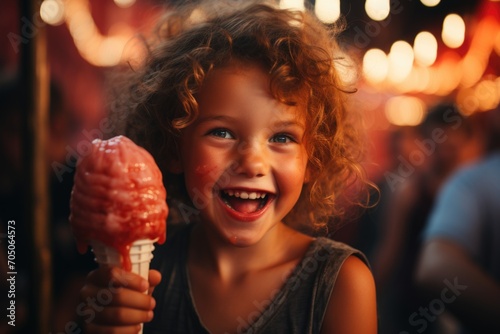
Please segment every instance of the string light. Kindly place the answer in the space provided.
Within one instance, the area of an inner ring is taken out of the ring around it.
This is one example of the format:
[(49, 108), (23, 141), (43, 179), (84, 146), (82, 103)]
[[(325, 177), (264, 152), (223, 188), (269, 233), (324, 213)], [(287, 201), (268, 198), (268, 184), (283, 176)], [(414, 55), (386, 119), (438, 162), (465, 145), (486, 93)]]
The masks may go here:
[(412, 69), (414, 58), (413, 50), (410, 44), (405, 41), (396, 41), (391, 47), (390, 52), (388, 56), (389, 60), (389, 70), (388, 77), (389, 81), (395, 83), (399, 83), (403, 81), (410, 73)]
[(365, 5), (365, 10), (368, 16), (372, 19), (376, 21), (381, 21), (387, 18), (390, 12), (390, 0), (366, 0)]
[(496, 85), (495, 81), (486, 79), (482, 81), (477, 84), (474, 90), (474, 95), (476, 96), (478, 103), (478, 111), (486, 111), (494, 109), (499, 103), (499, 92)]
[(65, 10), (63, 2), (60, 0), (46, 0), (41, 3), (40, 8), (40, 16), (45, 23), (55, 26), (62, 24), (64, 22)]
[(456, 48), (460, 47), (463, 43), (465, 38), (465, 23), (463, 19), (457, 14), (450, 14), (445, 17), (443, 22), (442, 37), (443, 42), (450, 48)]
[(440, 2), (440, 0), (421, 0), (421, 3), (426, 6), (429, 7), (433, 7), (437, 6)]
[(436, 60), (437, 56), (438, 46), (436, 38), (429, 32), (422, 31), (415, 37), (413, 49), (416, 63), (422, 66), (429, 66), (433, 65)]
[(315, 6), (314, 10), (317, 17), (323, 22), (327, 24), (337, 21), (340, 16), (340, 0), (316, 0)]
[(344, 85), (349, 86), (354, 86), (358, 79), (358, 70), (357, 65), (354, 61), (348, 54), (342, 53), (339, 58), (335, 62), (335, 66), (340, 78), (344, 84)]
[(386, 78), (388, 73), (389, 67), (389, 61), (387, 56), (382, 50), (378, 49), (369, 49), (365, 54), (363, 58), (363, 74), (366, 80), (374, 84), (383, 82)]
[(391, 98), (387, 101), (384, 109), (387, 120), (392, 124), (400, 126), (415, 126), (421, 123), (423, 119), (425, 112), (425, 103), (420, 99), (416, 97), (406, 96), (396, 96)]
[[(389, 54), (379, 49), (370, 49), (364, 54), (362, 66), (363, 76), (370, 85), (393, 90), (402, 94), (416, 92), (431, 95), (446, 95), (457, 89), (457, 98), (463, 105), (463, 112), (468, 114), (495, 108), (500, 102), (500, 80), (497, 76), (483, 81), (491, 54), (500, 55), (500, 24), (495, 18), (485, 17), (475, 25), (474, 35), (471, 35), (469, 49), (461, 59), (457, 53), (451, 61), (446, 55), (441, 55), (439, 65), (435, 64), (437, 56), (437, 39), (428, 32), (422, 32), (417, 35), (412, 48), (408, 43), (401, 41), (394, 43)], [(129, 43), (135, 31), (125, 24), (103, 36), (99, 31), (90, 12), (89, 0), (45, 0), (41, 3), (40, 15), (44, 22), (54, 25), (60, 24), (65, 21), (77, 48), (82, 57), (95, 66), (114, 66), (127, 59), (125, 53), (139, 54), (139, 46)], [(394, 100), (386, 105), (386, 115), (392, 115), (391, 124), (418, 124), (419, 114), (416, 101), (411, 99), (402, 101)], [(442, 41), (450, 48), (458, 48), (465, 42), (465, 21), (458, 14), (449, 14), (443, 22)], [(319, 19), (326, 23), (335, 22), (340, 14), (340, 0), (316, 0), (314, 9)], [(382, 20), (390, 14), (389, 0), (369, 0), (364, 4), (368, 14), (375, 20)], [(304, 0), (280, 0), (281, 8), (291, 8), (297, 10), (305, 10)], [(342, 79), (350, 83), (358, 77), (352, 67), (343, 64)], [(395, 107), (417, 110), (408, 114), (396, 116)], [(116, 5), (123, 7), (134, 4), (136, 0), (115, 0)], [(427, 7), (432, 3), (440, 4), (438, 0), (421, 0)]]
[(131, 31), (126, 31), (109, 36), (103, 36), (99, 31), (94, 21), (90, 11), (90, 6), (88, 0), (74, 0), (66, 2), (66, 13), (65, 17), (68, 28), (76, 46), (81, 56), (92, 65), (102, 67), (117, 66), (122, 59), (125, 60), (122, 56), (125, 45), (131, 39), (132, 35)]
[(280, 4), (280, 8), (284, 9), (288, 9), (304, 11), (305, 10), (304, 1), (305, 0), (281, 0), (279, 6)]

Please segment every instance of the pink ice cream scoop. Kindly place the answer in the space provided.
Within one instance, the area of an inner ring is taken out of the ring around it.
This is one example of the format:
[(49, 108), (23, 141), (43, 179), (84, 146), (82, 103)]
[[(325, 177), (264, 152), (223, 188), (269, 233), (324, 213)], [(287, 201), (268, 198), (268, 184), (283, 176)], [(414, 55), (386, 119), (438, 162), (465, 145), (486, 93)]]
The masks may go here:
[(166, 203), (166, 191), (162, 182), (162, 175), (152, 156), (144, 149), (133, 143), (128, 137), (118, 136), (107, 140), (94, 139), (90, 153), (79, 159), (70, 204), (71, 209), (70, 222), (77, 241), (78, 250), (83, 254), (92, 240), (97, 241), (109, 247), (116, 249), (122, 256), (122, 267), (130, 271), (131, 263), (129, 254), (132, 243), (141, 239), (157, 240), (160, 244), (164, 243), (166, 238), (166, 218), (168, 214), (168, 209)]

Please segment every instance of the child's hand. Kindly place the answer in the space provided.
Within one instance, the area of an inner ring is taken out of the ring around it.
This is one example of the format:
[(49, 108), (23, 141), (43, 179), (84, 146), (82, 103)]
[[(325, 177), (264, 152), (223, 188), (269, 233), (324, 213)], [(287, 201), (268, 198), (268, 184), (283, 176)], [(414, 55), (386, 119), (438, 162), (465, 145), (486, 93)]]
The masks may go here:
[[(80, 308), (78, 314), (82, 317), (85, 333), (136, 333), (141, 329), (140, 324), (144, 322), (149, 322), (153, 317), (153, 310), (155, 306), (155, 301), (151, 296), (153, 288), (158, 285), (161, 279), (161, 274), (155, 270), (149, 270), (149, 283), (138, 275), (123, 270), (119, 268), (112, 268), (102, 267), (93, 271), (87, 276), (86, 283), (81, 290), (82, 307)], [(145, 294), (146, 290), (149, 294)]]

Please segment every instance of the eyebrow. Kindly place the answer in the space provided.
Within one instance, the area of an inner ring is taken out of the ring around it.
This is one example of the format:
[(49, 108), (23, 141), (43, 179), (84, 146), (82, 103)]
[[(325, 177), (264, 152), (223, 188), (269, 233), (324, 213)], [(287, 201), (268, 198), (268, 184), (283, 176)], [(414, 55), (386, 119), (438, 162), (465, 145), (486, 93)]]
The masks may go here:
[(272, 124), (273, 127), (280, 127), (297, 126), (301, 128), (301, 129), (305, 129), (305, 125), (301, 122), (293, 120), (289, 120), (291, 121), (282, 121)]
[(217, 115), (213, 116), (200, 117), (194, 122), (197, 124), (213, 121), (228, 121), (233, 122), (236, 120), (233, 117), (224, 115)]
[(195, 120), (193, 124), (194, 126), (198, 126), (202, 125), (206, 123), (214, 122), (218, 121), (223, 122), (227, 122), (233, 124), (236, 122), (236, 119), (230, 116), (222, 115), (216, 115), (212, 116), (209, 116), (199, 117)]
[[(209, 116), (201, 118), (199, 118), (194, 122), (197, 124), (202, 124), (207, 122), (216, 121), (223, 121), (234, 122), (237, 120), (236, 119), (230, 116), (222, 115), (217, 115), (215, 116)], [(285, 128), (291, 126), (296, 126), (302, 128), (300, 129), (305, 129), (305, 125), (303, 123), (296, 120), (287, 120), (283, 121), (279, 121), (270, 125), (273, 128)]]

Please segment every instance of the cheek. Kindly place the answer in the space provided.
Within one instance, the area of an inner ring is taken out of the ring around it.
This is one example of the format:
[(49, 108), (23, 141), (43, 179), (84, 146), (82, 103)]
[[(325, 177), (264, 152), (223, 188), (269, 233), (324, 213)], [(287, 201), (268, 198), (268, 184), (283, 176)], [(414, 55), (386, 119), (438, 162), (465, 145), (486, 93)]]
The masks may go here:
[(207, 164), (201, 163), (203, 164), (198, 164), (194, 169), (194, 174), (201, 178), (205, 178), (208, 175), (217, 170), (217, 165)]
[(305, 182), (307, 159), (302, 156), (297, 157), (289, 163), (284, 163), (280, 164), (280, 171), (282, 186), (286, 187), (290, 191), (300, 193), (304, 182)]
[(216, 159), (217, 155), (213, 154), (214, 153), (203, 150), (191, 150), (190, 158), (185, 165), (185, 172), (186, 182), (189, 192), (192, 193), (194, 188), (198, 192), (202, 192), (204, 193), (211, 192), (215, 184), (218, 183), (222, 173), (221, 169), (224, 165), (224, 162)]

